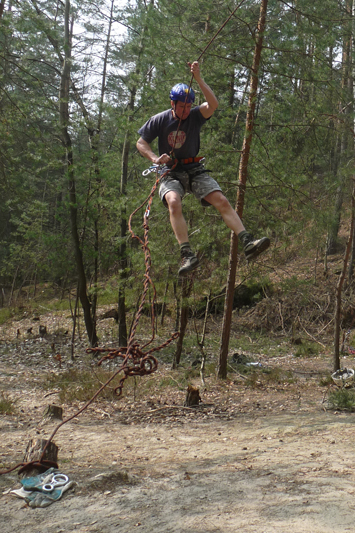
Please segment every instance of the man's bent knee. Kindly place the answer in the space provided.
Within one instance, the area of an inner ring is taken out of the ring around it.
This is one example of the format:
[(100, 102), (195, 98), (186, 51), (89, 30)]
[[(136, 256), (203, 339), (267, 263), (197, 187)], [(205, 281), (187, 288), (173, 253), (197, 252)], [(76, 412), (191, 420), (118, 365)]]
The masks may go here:
[(168, 206), (170, 212), (174, 213), (182, 210), (182, 203), (180, 195), (174, 191), (169, 191), (165, 196), (165, 200)]
[(223, 212), (230, 209), (232, 207), (231, 206), (228, 200), (221, 191), (214, 191), (208, 195), (203, 199), (207, 201), (218, 210), (218, 211)]

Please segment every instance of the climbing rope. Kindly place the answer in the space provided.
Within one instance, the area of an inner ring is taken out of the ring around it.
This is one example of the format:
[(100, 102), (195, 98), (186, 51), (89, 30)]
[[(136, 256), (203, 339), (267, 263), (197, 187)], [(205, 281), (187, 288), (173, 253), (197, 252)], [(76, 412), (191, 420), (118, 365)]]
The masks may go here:
[[(161, 169), (155, 165), (146, 170), (144, 175), (152, 171), (156, 171), (156, 180), (148, 196), (141, 205), (134, 210), (129, 218), (129, 229), (132, 239), (138, 240), (144, 250), (145, 260), (145, 271), (142, 294), (126, 347), (114, 350), (103, 348), (88, 348), (86, 353), (108, 353), (99, 360), (98, 366), (107, 360), (120, 359), (122, 364), (96, 392), (88, 402), (74, 414), (57, 425), (46, 443), (38, 460), (27, 462), (22, 462), (11, 468), (0, 472), (0, 475), (9, 473), (19, 468), (19, 474), (31, 468), (37, 468), (41, 470), (45, 470), (51, 467), (58, 468), (57, 463), (45, 459), (45, 454), (50, 443), (60, 428), (86, 410), (106, 387), (121, 373), (124, 374), (114, 391), (120, 398), (122, 394), (124, 382), (130, 376), (143, 376), (156, 372), (158, 365), (157, 359), (151, 354), (164, 348), (179, 336), (178, 332), (174, 333), (168, 340), (159, 346), (144, 352), (143, 349), (155, 339), (154, 318), (154, 306), (156, 299), (156, 290), (150, 275), (151, 263), (151, 257), (148, 238), (149, 226), (148, 221), (153, 198), (159, 183), (170, 172), (175, 168), (178, 162), (173, 156), (178, 134), (182, 119), (179, 119), (177, 131), (171, 153), (173, 164), (170, 168)], [(141, 347), (135, 340), (136, 332), (142, 313), (149, 287), (153, 289), (152, 310), (152, 332), (151, 339)], [(144, 234), (142, 238), (135, 234), (132, 228), (132, 220), (136, 213), (142, 209), (146, 204), (146, 208), (143, 219)], [(203, 50), (197, 60), (198, 62), (216, 38), (245, 1), (242, 0), (222, 25)], [(194, 75), (192, 75), (189, 88), (191, 88)]]
[[(133, 211), (129, 218), (129, 230), (133, 239), (138, 239), (144, 251), (145, 263), (144, 288), (127, 343), (127, 347), (120, 348), (115, 350), (95, 347), (87, 349), (87, 353), (107, 353), (98, 362), (99, 367), (105, 360), (119, 359), (121, 363), (119, 367), (103, 385), (99, 388), (88, 402), (74, 414), (57, 425), (45, 445), (38, 460), (19, 463), (14, 467), (4, 471), (0, 471), (0, 475), (9, 473), (20, 467), (19, 474), (30, 468), (47, 469), (51, 467), (59, 468), (57, 464), (44, 458), (48, 447), (55, 435), (61, 427), (79, 415), (89, 407), (99, 395), (119, 374), (124, 373), (118, 385), (114, 390), (118, 397), (121, 397), (125, 380), (131, 376), (142, 376), (150, 374), (156, 371), (158, 366), (158, 361), (152, 354), (166, 347), (180, 335), (177, 331), (169, 339), (160, 345), (147, 351), (142, 350), (155, 339), (154, 318), (154, 305), (156, 301), (156, 290), (150, 275), (151, 259), (148, 236), (149, 228), (148, 219), (153, 198), (159, 183), (176, 164), (170, 169), (163, 170), (155, 166), (148, 170), (156, 172), (156, 181), (148, 196), (140, 206)], [(150, 340), (141, 347), (135, 340), (136, 331), (144, 306), (149, 287), (153, 288), (152, 311), (152, 334)], [(133, 232), (132, 225), (132, 218), (142, 208), (147, 205), (144, 215), (144, 234), (143, 239)]]
[[(235, 14), (236, 12), (242, 5), (246, 0), (242, 0), (231, 13), (230, 15), (220, 27), (210, 40), (196, 60), (198, 62), (206, 52), (211, 45), (224, 28)], [(176, 134), (174, 141), (173, 147), (170, 153), (171, 157), (174, 158), (174, 153), (175, 147), (177, 140), (178, 134), (180, 130), (182, 120), (180, 117), (179, 121)], [(189, 90), (191, 89), (193, 80), (195, 75), (192, 74), (189, 85)], [(187, 92), (182, 113), (182, 116), (185, 109), (188, 96)]]

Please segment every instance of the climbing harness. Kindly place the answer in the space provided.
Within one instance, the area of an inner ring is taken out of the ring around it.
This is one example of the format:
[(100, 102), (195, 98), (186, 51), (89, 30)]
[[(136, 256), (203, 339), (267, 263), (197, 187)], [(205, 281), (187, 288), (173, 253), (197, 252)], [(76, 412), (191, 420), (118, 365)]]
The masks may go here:
[(190, 158), (183, 159), (177, 160), (179, 159), (174, 159), (174, 163), (180, 163), (184, 165), (190, 164), (193, 163), (202, 163), (205, 159), (205, 157), (192, 157)]
[[(153, 172), (157, 173), (161, 176), (166, 173), (167, 168), (165, 167), (169, 167), (169, 173), (172, 169), (168, 163), (164, 165), (160, 165), (154, 164), (149, 167), (142, 172), (142, 175), (145, 177)], [(185, 165), (195, 163), (201, 163), (205, 161), (205, 157), (191, 157), (184, 159), (178, 159), (176, 158), (171, 160), (171, 164), (175, 166), (178, 164), (182, 164)]]

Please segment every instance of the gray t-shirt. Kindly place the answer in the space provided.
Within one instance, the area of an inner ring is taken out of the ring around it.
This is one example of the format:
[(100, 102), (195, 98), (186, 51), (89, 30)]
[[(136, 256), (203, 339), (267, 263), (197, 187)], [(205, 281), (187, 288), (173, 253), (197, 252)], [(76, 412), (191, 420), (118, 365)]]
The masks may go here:
[[(158, 145), (159, 155), (165, 154), (169, 154), (174, 147), (174, 154), (177, 159), (184, 159), (197, 156), (200, 148), (200, 131), (206, 120), (201, 113), (199, 106), (192, 108), (187, 119), (181, 121), (174, 119), (171, 109), (162, 112), (150, 118), (138, 131), (141, 137), (150, 144), (158, 137)], [(180, 124), (176, 142), (174, 143), (179, 124)]]

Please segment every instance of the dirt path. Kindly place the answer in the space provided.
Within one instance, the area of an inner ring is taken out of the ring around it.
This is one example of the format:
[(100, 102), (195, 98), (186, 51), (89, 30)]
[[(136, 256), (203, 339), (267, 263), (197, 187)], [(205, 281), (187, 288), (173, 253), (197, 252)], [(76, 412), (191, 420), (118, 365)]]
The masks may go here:
[[(251, 385), (236, 375), (225, 383), (207, 378), (208, 390), (202, 393), (203, 404), (197, 409), (182, 408), (185, 392), (176, 387), (148, 389), (140, 393), (128, 388), (126, 398), (120, 402), (104, 401), (96, 403), (76, 419), (60, 428), (54, 440), (59, 447), (59, 468), (77, 483), (61, 500), (44, 509), (31, 509), (8, 491), (20, 487), (16, 472), (0, 476), (0, 513), (1, 533), (120, 532), (181, 533), (234, 532), (257, 533), (338, 533), (355, 530), (354, 414), (325, 411), (322, 402), (327, 389), (320, 379), (329, 369), (330, 356), (326, 355), (311, 359), (301, 359), (290, 356), (279, 358), (261, 358), (262, 363), (289, 372), (288, 377), (268, 381), (268, 374), (259, 373)], [(58, 401), (56, 395), (49, 396), (41, 383), (46, 375), (61, 373), (50, 355), (50, 344), (45, 348), (42, 341), (38, 340), (17, 345), (3, 344), (0, 353), (0, 388), (18, 401), (16, 416), (0, 415), (0, 469), (21, 461), (30, 437), (48, 438), (56, 424), (42, 420), (43, 409), (50, 402)], [(168, 373), (161, 364), (151, 383), (160, 382)], [(79, 405), (64, 405), (65, 418), (75, 412)], [(344, 367), (354, 364), (344, 360)]]
[[(0, 500), (2, 533), (27, 532), (131, 532), (136, 530), (144, 532), (242, 532), (275, 533), (295, 532), (320, 533), (354, 531), (355, 505), (355, 476), (353, 461), (355, 415), (316, 412), (255, 416), (240, 416), (233, 420), (191, 421), (184, 423), (122, 425), (113, 417), (100, 422), (84, 415), (75, 425), (65, 424), (55, 440), (61, 450), (61, 470), (77, 482), (76, 488), (46, 509), (30, 509), (13, 495), (3, 494)], [(9, 447), (8, 432), (18, 448), (23, 450), (24, 430), (14, 428), (11, 420), (2, 420), (1, 433)], [(2, 493), (19, 486), (15, 474), (0, 477)]]

